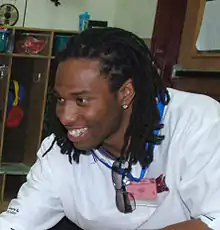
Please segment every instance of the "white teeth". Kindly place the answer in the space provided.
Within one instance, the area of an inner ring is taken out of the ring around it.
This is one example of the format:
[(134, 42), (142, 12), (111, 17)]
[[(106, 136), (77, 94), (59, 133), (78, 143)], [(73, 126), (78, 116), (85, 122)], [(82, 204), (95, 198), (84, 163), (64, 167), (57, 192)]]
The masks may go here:
[(77, 137), (81, 135), (86, 131), (87, 131), (87, 128), (81, 128), (83, 129), (78, 129), (70, 130), (69, 133), (71, 136)]

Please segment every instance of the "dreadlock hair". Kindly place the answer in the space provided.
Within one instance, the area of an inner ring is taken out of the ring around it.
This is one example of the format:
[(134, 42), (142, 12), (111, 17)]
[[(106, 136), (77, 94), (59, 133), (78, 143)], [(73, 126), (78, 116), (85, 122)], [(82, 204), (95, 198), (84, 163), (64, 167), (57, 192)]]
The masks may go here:
[[(167, 90), (164, 85), (158, 72), (158, 67), (148, 48), (142, 39), (130, 32), (117, 28), (91, 28), (71, 38), (66, 48), (59, 56), (59, 63), (72, 58), (77, 59), (83, 58), (86, 59), (99, 60), (100, 64), (100, 73), (104, 74), (109, 81), (109, 87), (111, 92), (117, 92), (120, 88), (128, 79), (132, 80), (133, 85), (135, 92), (135, 96), (132, 107), (132, 111), (129, 124), (124, 137), (124, 144), (121, 153), (121, 160), (129, 160), (129, 165), (128, 170), (131, 170), (131, 165), (138, 161), (144, 167), (149, 165), (153, 159), (153, 145), (161, 143), (165, 136), (157, 135), (153, 132), (162, 128), (160, 124), (160, 116), (157, 105), (157, 97), (164, 106), (169, 103), (169, 95)], [(86, 152), (74, 148), (73, 143), (67, 139), (66, 131), (56, 118), (53, 127), (57, 127), (54, 131), (55, 137), (54, 141), (45, 154), (50, 150), (56, 141), (61, 150), (61, 154), (67, 154), (72, 164), (72, 159), (78, 163), (80, 155)], [(146, 148), (146, 142), (147, 144), (148, 148)]]

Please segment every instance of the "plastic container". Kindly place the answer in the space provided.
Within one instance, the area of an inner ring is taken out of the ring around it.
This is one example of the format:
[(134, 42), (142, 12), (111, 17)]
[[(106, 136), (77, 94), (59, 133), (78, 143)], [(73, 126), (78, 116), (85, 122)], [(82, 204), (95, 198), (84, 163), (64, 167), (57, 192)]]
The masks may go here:
[(8, 51), (9, 39), (10, 31), (3, 29), (1, 29), (0, 32), (0, 52), (4, 52), (3, 53)]
[(16, 44), (16, 53), (20, 53), (35, 54), (43, 54), (43, 55), (48, 53), (49, 34), (33, 33), (22, 33)]
[(88, 28), (88, 27), (90, 16), (88, 13), (89, 12), (85, 12), (79, 15), (79, 30), (82, 31)]
[(65, 49), (68, 42), (71, 37), (71, 35), (56, 35), (55, 38), (55, 42), (54, 51), (56, 55), (58, 53)]

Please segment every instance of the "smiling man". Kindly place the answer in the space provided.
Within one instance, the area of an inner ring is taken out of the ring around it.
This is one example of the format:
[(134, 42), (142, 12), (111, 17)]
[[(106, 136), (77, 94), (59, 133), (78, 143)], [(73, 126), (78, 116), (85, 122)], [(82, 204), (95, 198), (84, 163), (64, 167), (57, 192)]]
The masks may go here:
[[(68, 132), (67, 136), (70, 141), (74, 143), (75, 148), (82, 150), (90, 150), (102, 145), (102, 147), (110, 152), (117, 157), (119, 157), (123, 142), (122, 140), (131, 114), (131, 106), (124, 113), (118, 100), (127, 100), (122, 103), (131, 104), (135, 93), (133, 89), (131, 80), (127, 81), (125, 90), (128, 90), (127, 94), (133, 93), (128, 99), (124, 98), (124, 92), (121, 93), (121, 99), (109, 92), (109, 86), (105, 75), (100, 72), (100, 65), (98, 60), (88, 60), (84, 59), (78, 60), (73, 60), (71, 59), (60, 64), (57, 73), (55, 88), (55, 93), (57, 97), (57, 101), (56, 113), (60, 121)], [(102, 141), (106, 138), (106, 142)], [(115, 111), (121, 111), (119, 113)]]
[(155, 62), (143, 41), (132, 33), (116, 28), (97, 28), (87, 30), (72, 38), (67, 47), (59, 56), (59, 62), (54, 89), (56, 101), (55, 115), (51, 121), (54, 132), (44, 140), (37, 154), (38, 158), (28, 174), (27, 181), (21, 188), (16, 199), (12, 200), (6, 212), (0, 215), (0, 229), (9, 230), (44, 230), (53, 227), (64, 217), (83, 229), (101, 230), (106, 229), (132, 229), (197, 230), (220, 229), (220, 158), (220, 106), (218, 102), (208, 97), (165, 88), (159, 75)]

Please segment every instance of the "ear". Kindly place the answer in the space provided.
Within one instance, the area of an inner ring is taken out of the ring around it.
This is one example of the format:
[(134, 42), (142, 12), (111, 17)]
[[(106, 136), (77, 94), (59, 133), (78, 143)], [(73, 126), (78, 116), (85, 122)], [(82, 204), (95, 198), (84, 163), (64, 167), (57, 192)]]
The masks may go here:
[(130, 79), (128, 79), (121, 87), (118, 92), (118, 94), (119, 102), (124, 109), (127, 109), (132, 103), (135, 96), (135, 93), (132, 80)]

